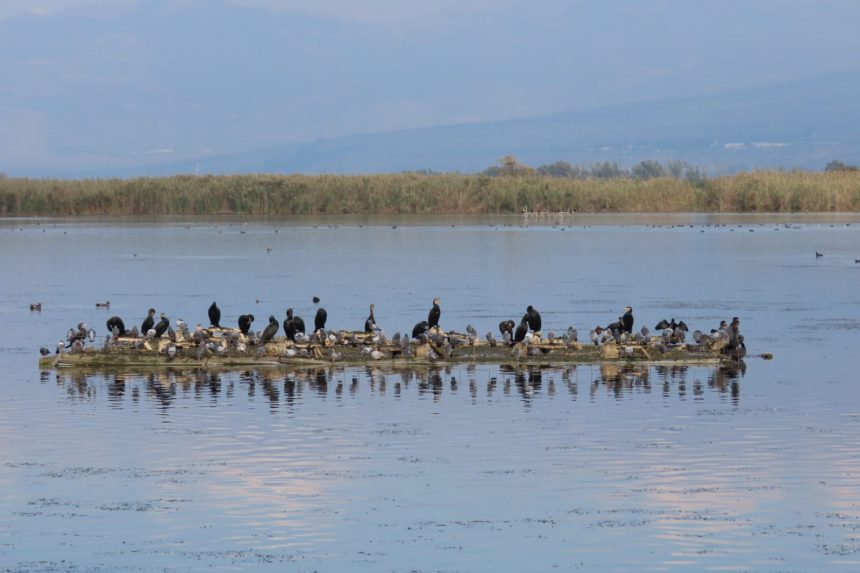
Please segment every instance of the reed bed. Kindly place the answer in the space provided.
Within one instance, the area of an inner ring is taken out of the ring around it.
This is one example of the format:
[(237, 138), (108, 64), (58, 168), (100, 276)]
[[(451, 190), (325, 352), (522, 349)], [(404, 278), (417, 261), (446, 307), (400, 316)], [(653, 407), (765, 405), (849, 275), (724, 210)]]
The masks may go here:
[(538, 175), (508, 176), (415, 173), (339, 176), (280, 175), (178, 176), (155, 178), (77, 180), (0, 178), (0, 216), (58, 216), (279, 215), (509, 213), (529, 211), (626, 212), (851, 212), (860, 210), (860, 172), (759, 171), (692, 182), (670, 178), (647, 179), (571, 180)]

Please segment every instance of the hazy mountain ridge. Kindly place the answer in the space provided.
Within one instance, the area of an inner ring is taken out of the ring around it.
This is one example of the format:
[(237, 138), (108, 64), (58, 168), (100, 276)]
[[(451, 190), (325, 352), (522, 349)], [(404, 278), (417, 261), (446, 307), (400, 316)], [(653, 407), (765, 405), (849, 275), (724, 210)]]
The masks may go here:
[(702, 167), (713, 174), (755, 169), (821, 169), (833, 158), (857, 164), (860, 153), (860, 97), (860, 72), (848, 72), (724, 94), (636, 103), (504, 121), (443, 126), (347, 136), (216, 156), (178, 158), (167, 155), (161, 160), (94, 172), (64, 173), (60, 176), (127, 176), (184, 173), (371, 173), (419, 170), (477, 172), (496, 162), (502, 156), (512, 154), (525, 163), (534, 166), (561, 160), (582, 165), (611, 160), (628, 167), (644, 159), (683, 160)]
[(536, 165), (561, 160), (579, 164), (613, 160), (628, 166), (644, 159), (678, 159), (701, 165), (716, 173), (763, 168), (822, 169), (831, 158), (855, 161), (860, 151), (860, 100), (857, 96), (860, 76), (855, 72), (720, 95), (639, 103), (507, 121), (446, 126), (342, 137), (209, 159), (200, 163), (201, 172), (277, 172), (340, 173), (387, 172), (424, 169), (469, 172), (480, 171), (505, 154), (514, 154), (525, 163)]

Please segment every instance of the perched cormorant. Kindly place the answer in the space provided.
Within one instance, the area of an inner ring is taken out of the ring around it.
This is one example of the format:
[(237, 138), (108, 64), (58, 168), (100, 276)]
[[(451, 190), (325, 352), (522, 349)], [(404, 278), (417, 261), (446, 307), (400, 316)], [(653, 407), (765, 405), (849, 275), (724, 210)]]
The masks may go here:
[(106, 322), (106, 326), (109, 333), (113, 333), (115, 327), (118, 329), (120, 335), (125, 335), (126, 332), (124, 323), (120, 317), (116, 316), (111, 316)]
[(605, 329), (606, 330), (614, 332), (621, 332), (623, 329), (623, 324), (622, 317), (618, 317), (617, 321), (609, 324)]
[(632, 311), (632, 307), (627, 306), (621, 320), (624, 332), (628, 333), (632, 333), (634, 319)]
[(315, 331), (325, 329), (325, 325), (327, 318), (327, 313), (324, 308), (320, 307), (317, 311), (314, 319)]
[(532, 331), (537, 332), (541, 330), (542, 321), (539, 312), (530, 305), (527, 308), (526, 314), (524, 317), (527, 321), (529, 327)]
[(161, 320), (154, 326), (155, 333), (154, 337), (159, 338), (166, 332), (169, 326), (169, 321), (163, 312), (160, 315)]
[(522, 319), (515, 332), (513, 337), (514, 342), (520, 342), (524, 341), (529, 329), (528, 315), (525, 315)]
[(260, 340), (260, 345), (265, 344), (272, 340), (280, 328), (277, 320), (274, 316), (270, 316), (269, 323), (262, 333)]
[(250, 330), (252, 324), (255, 319), (252, 314), (244, 314), (239, 317), (238, 321), (239, 329), (243, 335), (247, 335)]
[(213, 327), (220, 328), (220, 324), (221, 312), (215, 301), (211, 305), (208, 310), (208, 314), (210, 322)]
[(148, 310), (148, 314), (141, 324), (140, 331), (145, 335), (149, 330), (153, 328), (155, 323), (154, 318), (156, 311), (153, 307)]
[(374, 314), (374, 304), (370, 304), (370, 314), (365, 322), (364, 331), (367, 333), (373, 332), (376, 325)]
[(428, 321), (421, 321), (415, 325), (412, 331), (412, 338), (417, 339), (421, 335), (427, 332), (430, 327)]
[(438, 327), (441, 311), (439, 304), (440, 301), (439, 298), (434, 298), (432, 307), (428, 314), (428, 320), (427, 318), (428, 327), (431, 328)]
[(514, 330), (516, 323), (512, 320), (504, 320), (499, 323), (499, 329), (502, 336), (506, 333), (513, 335)]
[(286, 336), (289, 340), (294, 341), (296, 340), (296, 334), (300, 333), (305, 334), (305, 325), (303, 319), (294, 315), (292, 307), (286, 310), (286, 318), (283, 324)]

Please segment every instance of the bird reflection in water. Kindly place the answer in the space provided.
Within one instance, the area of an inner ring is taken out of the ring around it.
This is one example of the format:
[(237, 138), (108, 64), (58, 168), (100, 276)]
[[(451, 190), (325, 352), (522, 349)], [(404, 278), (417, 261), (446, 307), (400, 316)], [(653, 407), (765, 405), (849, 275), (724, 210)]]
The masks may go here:
[(245, 386), (248, 403), (254, 403), (262, 397), (272, 413), (285, 406), (290, 411), (311, 396), (325, 400), (332, 397), (338, 401), (357, 397), (365, 387), (372, 397), (401, 399), (411, 391), (436, 401), (448, 394), (456, 397), (466, 386), (472, 404), (484, 400), (490, 402), (516, 395), (526, 408), (539, 399), (563, 396), (575, 401), (580, 397), (580, 381), (589, 389), (589, 397), (595, 401), (604, 391), (615, 399), (628, 399), (639, 393), (651, 393), (653, 382), (665, 398), (702, 399), (708, 391), (729, 395), (735, 404), (740, 399), (740, 381), (746, 371), (746, 363), (742, 360), (715, 367), (620, 364), (553, 366), (546, 365), (456, 366), (429, 367), (408, 369), (373, 366), (362, 368), (339, 367), (279, 369), (255, 369), (223, 372), (200, 369), (177, 370), (165, 369), (148, 372), (41, 372), (40, 381), (47, 384), (53, 377), (72, 402), (96, 400), (103, 392), (111, 408), (123, 408), (129, 398), (136, 403), (142, 395), (163, 413), (169, 412), (178, 400), (190, 398), (213, 405), (236, 400), (235, 388)]

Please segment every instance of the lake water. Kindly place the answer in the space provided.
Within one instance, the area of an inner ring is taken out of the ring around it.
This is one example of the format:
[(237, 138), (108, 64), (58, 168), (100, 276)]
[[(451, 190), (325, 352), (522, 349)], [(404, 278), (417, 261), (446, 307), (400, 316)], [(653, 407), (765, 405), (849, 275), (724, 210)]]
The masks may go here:
[[(579, 217), (523, 227), (517, 218), (347, 218), (312, 221), (136, 221), (0, 220), (0, 352), (0, 571), (768, 571), (857, 571), (860, 566), (860, 395), (856, 361), (860, 339), (860, 217), (691, 217)], [(625, 371), (591, 366), (537, 370), (483, 366), (410, 371), (337, 367), (323, 370), (64, 374), (38, 371), (38, 347), (52, 348), (70, 327), (83, 320), (104, 334), (104, 321), (114, 313), (138, 325), (150, 306), (192, 324), (205, 323), (210, 302), (217, 299), (226, 325), (250, 311), (261, 329), (270, 313), (281, 319), (287, 306), (311, 322), (317, 295), (334, 328), (360, 328), (373, 301), (378, 321), (390, 335), (425, 318), (433, 297), (441, 297), (443, 328), (462, 330), (470, 321), (483, 333), (532, 304), (542, 312), (545, 331), (575, 325), (581, 333), (614, 320), (629, 303), (639, 326), (674, 317), (704, 331), (739, 315), (750, 353), (743, 371), (654, 367)], [(110, 299), (110, 312), (94, 308)], [(772, 362), (755, 356), (773, 352)], [(27, 307), (41, 301), (41, 313)]]

